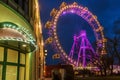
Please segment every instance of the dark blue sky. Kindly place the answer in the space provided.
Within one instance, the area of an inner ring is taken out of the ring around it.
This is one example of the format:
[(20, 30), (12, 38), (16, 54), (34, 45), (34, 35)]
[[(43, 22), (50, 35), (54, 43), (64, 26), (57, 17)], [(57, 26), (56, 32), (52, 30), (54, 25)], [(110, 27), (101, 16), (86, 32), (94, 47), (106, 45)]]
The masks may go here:
[[(58, 9), (60, 5), (63, 1), (69, 4), (75, 2), (76, 2), (81, 5), (85, 7), (88, 7), (89, 11), (90, 11), (95, 15), (96, 15), (100, 23), (104, 28), (104, 31), (105, 37), (109, 37), (110, 38), (114, 37), (114, 34), (119, 34), (120, 32), (120, 0), (39, 0), (40, 4), (40, 13), (43, 30), (44, 38), (45, 40), (48, 36), (47, 35), (47, 31), (49, 31), (44, 28), (45, 23), (53, 17), (50, 17), (50, 13), (53, 8), (54, 8)], [(87, 30), (87, 34), (89, 41), (90, 39), (91, 44), (95, 39), (93, 32), (91, 28), (86, 21), (76, 15), (72, 14), (68, 14), (61, 17), (60, 18), (58, 22), (57, 28), (58, 34), (58, 36), (60, 40), (60, 42), (67, 53), (69, 53), (69, 51), (72, 45), (73, 41), (73, 35), (79, 33), (80, 30), (83, 29)], [(47, 64), (52, 64), (58, 60), (54, 60), (53, 62), (51, 55), (55, 53), (51, 48), (48, 49)], [(47, 46), (50, 47), (50, 45)]]

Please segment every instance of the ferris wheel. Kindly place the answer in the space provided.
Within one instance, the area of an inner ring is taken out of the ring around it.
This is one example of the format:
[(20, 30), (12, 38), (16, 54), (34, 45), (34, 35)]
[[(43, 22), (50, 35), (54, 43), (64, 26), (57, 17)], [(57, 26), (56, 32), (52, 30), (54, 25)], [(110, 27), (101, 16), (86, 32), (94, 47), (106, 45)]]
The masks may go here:
[(70, 13), (75, 14), (79, 16), (85, 20), (86, 21), (87, 21), (90, 26), (93, 30), (96, 38), (96, 42), (97, 46), (95, 52), (96, 54), (101, 55), (106, 53), (105, 49), (105, 45), (106, 39), (104, 38), (103, 29), (103, 28), (98, 21), (96, 16), (91, 13), (88, 9), (87, 7), (82, 7), (84, 6), (79, 5), (75, 2), (71, 4), (66, 4), (64, 1), (60, 6), (58, 10), (54, 8), (53, 9), (50, 14), (52, 16), (52, 20), (51, 21), (47, 21), (45, 26), (48, 30), (49, 28), (49, 38), (44, 42), (46, 43), (50, 43), (55, 47), (56, 51), (60, 54), (61, 58), (67, 62), (68, 63), (75, 66), (77, 65), (77, 67), (79, 67), (78, 62), (78, 61), (70, 57), (64, 50), (61, 44), (60, 43), (60, 42), (57, 35), (57, 24), (59, 17), (63, 15), (67, 15), (67, 13)]

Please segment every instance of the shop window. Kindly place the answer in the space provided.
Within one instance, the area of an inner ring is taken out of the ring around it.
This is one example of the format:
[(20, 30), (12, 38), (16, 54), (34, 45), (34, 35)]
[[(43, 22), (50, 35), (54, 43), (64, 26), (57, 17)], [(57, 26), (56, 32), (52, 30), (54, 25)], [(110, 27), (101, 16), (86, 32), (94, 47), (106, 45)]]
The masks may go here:
[(25, 67), (20, 67), (19, 76), (19, 80), (24, 80), (24, 79), (25, 75), (24, 77), (25, 73)]
[(7, 51), (7, 62), (19, 63), (18, 62), (18, 51), (13, 50), (9, 49)]
[(2, 65), (0, 65), (0, 80), (2, 80)]
[(20, 64), (25, 64), (25, 54), (21, 53), (20, 54)]
[[(0, 80), (25, 80), (25, 58), (26, 54), (22, 53), (21, 53), (18, 51), (11, 49), (9, 49), (5, 47), (0, 47)], [(4, 73), (3, 71), (4, 69)], [(3, 75), (4, 74), (6, 75)]]
[(6, 80), (17, 80), (17, 66), (11, 66), (7, 65), (6, 74)]
[(0, 47), (0, 61), (3, 61), (4, 57), (4, 48), (2, 47)]

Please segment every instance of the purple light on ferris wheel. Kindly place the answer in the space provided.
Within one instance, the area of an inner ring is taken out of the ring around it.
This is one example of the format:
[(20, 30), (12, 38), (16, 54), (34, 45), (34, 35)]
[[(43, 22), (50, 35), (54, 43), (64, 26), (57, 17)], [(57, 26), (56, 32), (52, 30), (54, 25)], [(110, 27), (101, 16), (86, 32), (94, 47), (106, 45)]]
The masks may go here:
[(73, 59), (75, 54), (77, 53), (78, 54), (77, 58), (77, 62), (76, 66), (79, 67), (80, 65), (84, 68), (87, 66), (88, 62), (88, 60), (91, 60), (93, 56), (94, 54), (95, 56), (95, 52), (90, 43), (87, 37), (86, 31), (84, 30), (82, 30), (79, 35), (74, 35), (74, 40), (71, 51), (70, 50), (69, 56), (72, 60)]
[(64, 14), (62, 15), (66, 14), (66, 12), (65, 10), (62, 14)]
[(80, 33), (80, 37), (86, 37), (86, 31), (82, 30)]
[(102, 47), (102, 44), (100, 43), (97, 45), (100, 47)]
[(73, 13), (75, 12), (73, 8), (70, 12)]

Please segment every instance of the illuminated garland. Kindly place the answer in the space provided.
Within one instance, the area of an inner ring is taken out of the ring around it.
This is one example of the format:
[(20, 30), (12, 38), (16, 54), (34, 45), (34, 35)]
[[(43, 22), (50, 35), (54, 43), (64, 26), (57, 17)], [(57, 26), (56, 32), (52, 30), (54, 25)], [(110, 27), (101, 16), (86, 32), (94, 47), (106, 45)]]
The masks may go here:
[[(4, 23), (0, 23), (0, 29), (6, 31), (4, 30), (9, 30), (10, 31), (14, 33), (19, 33), (17, 34), (22, 36), (24, 37), (19, 37), (19, 39), (17, 35), (15, 38), (14, 34), (10, 36), (11, 35), (8, 36), (4, 34), (3, 35), (3, 36), (0, 36), (0, 40), (7, 40), (18, 41), (23, 42), (34, 45), (34, 47), (36, 47), (35, 40), (32, 35), (26, 28), (17, 26), (16, 24), (9, 22), (2, 22)], [(14, 31), (15, 32), (13, 32), (13, 31)], [(2, 33), (1, 32), (1, 34), (2, 34)], [(6, 36), (4, 36), (4, 35), (5, 35)], [(14, 36), (14, 37), (13, 38), (13, 36)]]

